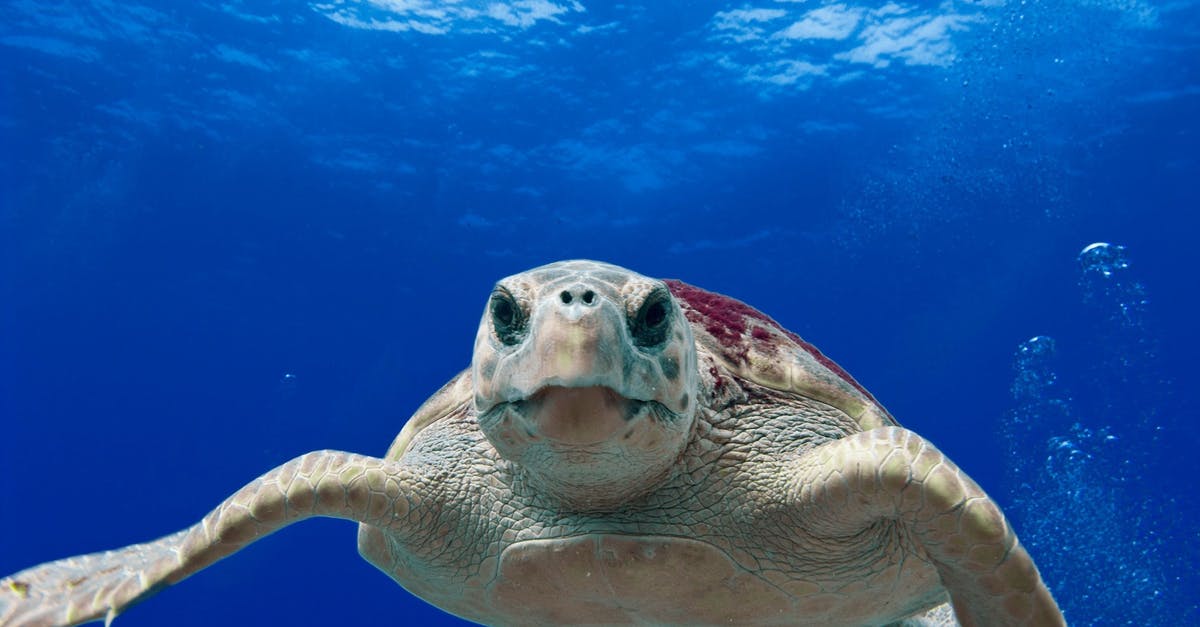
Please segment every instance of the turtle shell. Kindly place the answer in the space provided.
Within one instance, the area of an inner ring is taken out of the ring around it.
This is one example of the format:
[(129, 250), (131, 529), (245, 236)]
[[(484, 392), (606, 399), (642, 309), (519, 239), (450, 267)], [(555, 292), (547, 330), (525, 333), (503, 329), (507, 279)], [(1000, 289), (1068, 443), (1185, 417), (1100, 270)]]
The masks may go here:
[[(863, 430), (898, 425), (896, 421), (868, 391), (844, 370), (815, 347), (758, 310), (736, 299), (696, 287), (678, 280), (670, 279), (664, 281), (680, 305), (691, 326), (700, 354), (706, 353), (718, 362), (707, 365), (713, 386), (719, 390), (724, 384), (723, 376), (727, 373), (772, 389), (795, 394), (828, 404), (841, 410), (858, 422)], [(706, 366), (702, 358), (701, 369)]]
[(469, 368), (458, 374), (422, 404), (407, 422), (389, 447), (385, 459), (398, 460), (407, 450), (416, 435), (430, 425), (445, 417), (467, 412), (472, 409), (473, 391), (471, 371)]

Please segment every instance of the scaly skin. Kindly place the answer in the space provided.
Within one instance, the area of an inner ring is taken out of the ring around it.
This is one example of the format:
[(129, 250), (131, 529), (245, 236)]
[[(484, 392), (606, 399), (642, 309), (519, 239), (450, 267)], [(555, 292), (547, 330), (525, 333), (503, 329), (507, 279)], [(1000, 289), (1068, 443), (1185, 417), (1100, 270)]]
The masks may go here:
[(110, 551), (68, 558), (34, 567), (0, 580), (0, 625), (7, 627), (48, 627), (77, 624), (102, 619), (108, 624), (126, 608), (183, 579), (263, 537), (294, 522), (318, 515), (349, 519), (388, 529), (410, 523), (419, 514), (412, 509), (415, 482), (411, 473), (386, 460), (337, 451), (316, 451), (299, 457), (271, 471), (239, 490), (194, 526), (158, 540)]
[(472, 369), (455, 378), (418, 410), (383, 459), (332, 451), (311, 452), (273, 470), (234, 494), (197, 525), (158, 541), (52, 562), (0, 579), (0, 627), (42, 627), (105, 620), (273, 531), (313, 515), (359, 521), (362, 555), (404, 587), (443, 609), (473, 620), (497, 624), (621, 623), (867, 625), (955, 624), (943, 603), (949, 598), (958, 623), (971, 626), (1062, 625), (1063, 619), (1035, 567), (993, 500), (930, 443), (900, 426), (864, 389), (812, 347), (741, 303), (676, 282), (666, 284), (604, 263), (564, 261), (510, 277), (496, 286), (480, 327)]
[(903, 522), (937, 568), (942, 584), (949, 594), (961, 625), (1049, 625), (1066, 624), (1028, 553), (1021, 546), (997, 505), (963, 472), (925, 439), (901, 427), (885, 427), (856, 434), (824, 445), (798, 460), (789, 498), (799, 510), (798, 516), (816, 529), (843, 534), (887, 518)]

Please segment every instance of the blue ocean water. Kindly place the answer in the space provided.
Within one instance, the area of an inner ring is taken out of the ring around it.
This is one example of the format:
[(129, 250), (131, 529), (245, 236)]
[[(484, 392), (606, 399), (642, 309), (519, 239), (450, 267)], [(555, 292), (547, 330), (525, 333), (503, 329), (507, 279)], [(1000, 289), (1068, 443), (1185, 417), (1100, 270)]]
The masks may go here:
[[(380, 455), (418, 404), (468, 363), (475, 327), (494, 280), (563, 257), (595, 258), (730, 294), (773, 316), (842, 364), (905, 424), (938, 444), (1005, 506), (1073, 625), (1200, 623), (1199, 439), (1192, 381), (1198, 373), (1196, 234), (1200, 223), (1200, 2), (1139, 0), (879, 2), (594, 2), (589, 0), (57, 2), (8, 0), (0, 12), (0, 575), (54, 558), (141, 542), (183, 528), (253, 477), (300, 453), (324, 447)], [(353, 523), (317, 519), (288, 528), (131, 610), (117, 625), (382, 625), (457, 622), (406, 593), (357, 556)]]

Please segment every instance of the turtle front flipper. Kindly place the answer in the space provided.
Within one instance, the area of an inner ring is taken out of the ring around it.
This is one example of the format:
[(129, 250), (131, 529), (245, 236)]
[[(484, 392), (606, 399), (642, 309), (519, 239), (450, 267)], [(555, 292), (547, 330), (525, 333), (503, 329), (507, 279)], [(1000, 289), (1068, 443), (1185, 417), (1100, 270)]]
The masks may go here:
[(184, 530), (155, 541), (128, 546), (124, 548), (63, 559), (27, 569), (0, 581), (0, 625), (30, 627), (39, 626), (70, 625), (103, 618), (108, 624), (120, 610), (153, 594), (165, 584), (166, 577), (178, 564), (179, 549), (190, 530)]
[(958, 467), (919, 435), (899, 427), (881, 427), (824, 444), (799, 459), (788, 493), (789, 502), (806, 533), (819, 537), (846, 538), (883, 521), (893, 521), (933, 566), (952, 603), (955, 616), (962, 625), (1013, 626), (1065, 625), (1064, 619), (1030, 556), (1021, 545), (997, 505)]
[(388, 529), (403, 526), (410, 513), (409, 503), (418, 482), (410, 471), (391, 461), (336, 451), (318, 451), (303, 455), (265, 474), (232, 495), (196, 525), (159, 540), (105, 552), (73, 557), (35, 566), (0, 580), (0, 627), (44, 627), (73, 625), (100, 619), (109, 624), (115, 616), (136, 603), (289, 524), (315, 515), (349, 519)]

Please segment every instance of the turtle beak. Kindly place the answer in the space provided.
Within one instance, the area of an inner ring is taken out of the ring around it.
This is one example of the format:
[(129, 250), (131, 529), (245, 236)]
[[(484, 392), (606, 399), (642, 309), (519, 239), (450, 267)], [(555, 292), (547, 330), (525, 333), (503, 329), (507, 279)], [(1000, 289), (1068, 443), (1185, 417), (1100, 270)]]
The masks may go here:
[(563, 290), (550, 307), (541, 311), (537, 334), (528, 347), (527, 373), (538, 387), (520, 402), (520, 412), (528, 421), (527, 426), (543, 437), (568, 445), (597, 444), (613, 437), (636, 416), (636, 403), (623, 396), (622, 346), (626, 344), (614, 306), (584, 287), (578, 286), (572, 289)]
[(532, 375), (545, 386), (581, 387), (594, 385), (619, 386), (621, 354), (621, 332), (614, 323), (615, 316), (603, 315), (593, 307), (588, 311), (579, 308), (562, 307), (547, 312), (539, 327), (539, 331), (530, 348)]

